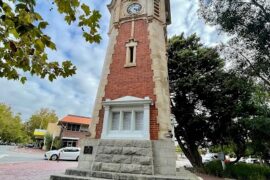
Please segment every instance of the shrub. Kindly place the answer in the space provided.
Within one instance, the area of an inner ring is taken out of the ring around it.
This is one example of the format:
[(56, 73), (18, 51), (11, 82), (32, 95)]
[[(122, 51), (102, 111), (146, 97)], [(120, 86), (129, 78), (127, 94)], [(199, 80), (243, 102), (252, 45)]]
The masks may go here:
[(223, 177), (224, 172), (223, 169), (221, 162), (222, 161), (212, 161), (205, 164), (205, 169), (206, 173), (214, 175), (219, 177)]
[(259, 165), (255, 164), (248, 164), (242, 163), (234, 164), (228, 164), (226, 165), (226, 169), (227, 170), (223, 171), (222, 165), (220, 161), (213, 161), (206, 164), (205, 165), (205, 169), (206, 173), (221, 177), (234, 178), (240, 180), (266, 180), (270, 179), (270, 167), (266, 166)]
[(253, 179), (260, 180), (266, 180), (270, 178), (270, 169), (269, 167), (255, 164), (250, 164), (240, 163), (234, 165), (230, 164), (226, 167), (226, 171), (225, 174), (227, 177), (236, 178), (240, 180), (255, 180)]
[(46, 150), (50, 150), (53, 138), (52, 135), (51, 135), (47, 133), (45, 136), (45, 144)]
[(54, 140), (53, 144), (53, 148), (56, 149), (60, 149), (62, 146), (62, 142), (60, 138), (58, 137), (57, 136)]

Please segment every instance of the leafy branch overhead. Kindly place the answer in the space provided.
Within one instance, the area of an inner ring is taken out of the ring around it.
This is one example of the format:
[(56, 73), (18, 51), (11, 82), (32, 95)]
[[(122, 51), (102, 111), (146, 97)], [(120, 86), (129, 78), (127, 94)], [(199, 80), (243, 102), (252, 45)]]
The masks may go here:
[(221, 31), (225, 32), (232, 37), (228, 45), (224, 46), (223, 55), (226, 59), (231, 61), (233, 65), (236, 65), (237, 70), (241, 73), (258, 80), (267, 87), (270, 88), (270, 16), (270, 4), (268, 0), (248, 0), (250, 1), (242, 0), (208, 0), (210, 1), (200, 0), (200, 9), (199, 11), (201, 15), (208, 24), (214, 25), (218, 25)]
[[(49, 36), (43, 32), (49, 24), (36, 10), (36, 0), (0, 0), (0, 74), (0, 78), (6, 78), (12, 80), (20, 80), (23, 84), (27, 79), (24, 73), (28, 72), (32, 75), (38, 76), (41, 78), (48, 78), (51, 82), (60, 76), (65, 78), (76, 73), (76, 67), (68, 60), (58, 63), (61, 60), (49, 61), (46, 49), (56, 50), (56, 46)], [(98, 32), (101, 15), (98, 11), (89, 9), (91, 8), (77, 0), (51, 0), (52, 4), (52, 8), (56, 7), (59, 13), (65, 15), (65, 20), (69, 25), (72, 23), (78, 23), (78, 27), (82, 29), (83, 36), (88, 43), (100, 43), (101, 37)]]

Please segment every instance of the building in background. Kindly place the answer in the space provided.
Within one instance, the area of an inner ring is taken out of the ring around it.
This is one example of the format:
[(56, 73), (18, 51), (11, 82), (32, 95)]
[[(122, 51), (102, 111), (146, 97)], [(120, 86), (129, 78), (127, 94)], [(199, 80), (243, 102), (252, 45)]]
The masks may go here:
[(36, 129), (34, 130), (34, 134), (35, 140), (36, 140), (34, 144), (35, 148), (39, 148), (42, 149), (44, 145), (45, 141), (44, 143), (44, 138), (47, 132), (47, 130), (41, 129)]
[(87, 117), (72, 115), (68, 115), (59, 121), (57, 125), (61, 128), (60, 135), (59, 134), (61, 141), (62, 139), (62, 146), (65, 147), (75, 147), (79, 146), (79, 140), (89, 135), (89, 126), (92, 121), (93, 120), (89, 117)]
[(54, 137), (60, 137), (61, 130), (61, 126), (58, 125), (58, 122), (54, 123), (48, 123), (47, 129), (47, 133), (53, 136)]

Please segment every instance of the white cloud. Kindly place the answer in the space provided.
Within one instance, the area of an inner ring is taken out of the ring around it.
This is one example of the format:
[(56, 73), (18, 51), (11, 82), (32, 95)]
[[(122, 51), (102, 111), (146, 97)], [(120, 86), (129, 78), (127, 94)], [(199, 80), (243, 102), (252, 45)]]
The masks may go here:
[[(49, 51), (49, 57), (53, 60), (63, 60), (70, 59), (77, 67), (77, 74), (72, 77), (66, 79), (60, 78), (52, 83), (35, 77), (30, 77), (25, 85), (20, 84), (19, 82), (9, 81), (5, 79), (0, 79), (0, 84), (1, 90), (0, 97), (0, 101), (11, 106), (15, 112), (20, 112), (25, 121), (36, 111), (44, 107), (54, 109), (61, 118), (67, 114), (73, 114), (87, 116), (91, 116), (92, 109), (98, 85), (108, 40), (107, 33), (109, 21), (109, 14), (106, 6), (111, 0), (102, 1), (102, 2), (83, 0), (85, 3), (90, 4), (91, 8), (96, 8), (100, 10), (103, 16), (100, 22), (101, 28), (101, 32), (103, 39), (100, 44), (92, 44), (86, 43), (81, 35), (80, 29), (76, 27), (76, 24), (69, 26), (63, 21), (64, 17), (58, 14), (55, 8), (50, 12), (52, 5), (46, 1), (38, 1), (38, 9), (45, 18), (50, 24), (45, 32), (50, 35), (57, 46), (58, 50), (53, 52)], [(172, 10), (172, 25), (169, 26), (169, 36), (183, 32), (188, 35), (196, 32), (201, 37), (203, 42), (209, 45), (213, 45), (221, 41), (224, 37), (219, 37), (214, 27), (205, 26), (202, 21), (198, 19), (197, 12), (198, 5), (196, 0), (171, 0)]]
[(176, 35), (178, 35), (183, 32), (187, 35), (192, 35), (190, 34), (196, 33), (201, 39), (203, 43), (209, 46), (213, 46), (223, 41), (225, 37), (218, 34), (216, 27), (208, 26), (204, 24), (203, 20), (199, 18), (198, 13), (197, 11), (199, 7), (198, 0), (171, 0), (172, 21), (172, 25), (169, 26), (169, 36)]

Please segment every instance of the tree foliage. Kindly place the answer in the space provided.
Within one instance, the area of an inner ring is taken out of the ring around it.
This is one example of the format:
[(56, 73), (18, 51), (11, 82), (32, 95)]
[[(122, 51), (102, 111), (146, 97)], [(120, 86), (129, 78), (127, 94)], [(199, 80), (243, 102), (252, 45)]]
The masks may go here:
[(28, 142), (29, 138), (24, 130), (24, 127), (20, 117), (18, 114), (14, 115), (11, 109), (11, 108), (4, 104), (0, 104), (0, 140), (4, 142), (24, 143), (27, 142)]
[(55, 111), (44, 108), (42, 109), (41, 109), (32, 115), (29, 120), (25, 125), (26, 129), (27, 132), (30, 137), (34, 138), (33, 134), (35, 129), (47, 129), (48, 123), (54, 123), (58, 121), (58, 118), (55, 112)]
[[(36, 10), (36, 0), (0, 0), (0, 77), (15, 80), (20, 80), (23, 84), (27, 79), (25, 73), (21, 72), (28, 72), (32, 75), (35, 75), (41, 78), (48, 78), (51, 82), (59, 76), (64, 77), (64, 78), (75, 74), (77, 68), (69, 61), (63, 61), (61, 65), (59, 64), (59, 60), (53, 61), (49, 61), (46, 49), (56, 50), (56, 45), (44, 31), (49, 24)], [(91, 10), (90, 7), (78, 0), (51, 0), (52, 8), (57, 8), (58, 12), (64, 15), (65, 21), (69, 24), (74, 23), (78, 23), (78, 27), (82, 29), (83, 36), (88, 43), (100, 42), (101, 37), (98, 32), (99, 26), (98, 22), (101, 16), (99, 12), (95, 10)]]
[(59, 137), (55, 137), (54, 139), (53, 135), (47, 133), (45, 136), (45, 144), (46, 150), (51, 150), (60, 149), (62, 146), (62, 142), (60, 138)]
[(204, 47), (199, 41), (201, 40), (195, 35), (185, 38), (183, 34), (169, 39), (168, 51), (169, 65), (169, 72), (172, 112), (176, 120), (175, 135), (178, 142), (184, 153), (195, 168), (199, 168), (203, 167), (202, 160), (198, 150), (199, 148), (217, 145), (224, 145), (232, 143), (236, 146), (235, 154), (240, 157), (244, 154), (250, 133), (250, 129), (245, 125), (249, 121), (258, 121), (255, 119), (265, 117), (261, 109), (262, 104), (254, 100), (254, 94), (256, 87), (251, 79), (246, 77), (240, 76), (232, 71), (226, 72), (224, 69), (224, 61), (220, 58), (216, 49)]
[(266, 87), (270, 88), (270, 17), (270, 4), (268, 0), (209, 0), (211, 1), (200, 0), (200, 13), (207, 23), (218, 26), (220, 30), (232, 36), (232, 38), (228, 44), (228, 45), (223, 46), (223, 54), (227, 59), (231, 61), (231, 65), (237, 64), (238, 71), (263, 82)]

